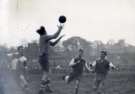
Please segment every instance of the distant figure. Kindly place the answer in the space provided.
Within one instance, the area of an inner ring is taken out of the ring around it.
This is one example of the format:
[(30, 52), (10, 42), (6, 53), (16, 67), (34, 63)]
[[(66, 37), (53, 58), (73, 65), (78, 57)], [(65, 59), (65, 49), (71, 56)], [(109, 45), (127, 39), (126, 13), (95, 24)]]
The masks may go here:
[(98, 94), (102, 93), (99, 91), (100, 86), (104, 85), (104, 80), (105, 82), (106, 76), (107, 76), (110, 69), (110, 68), (115, 69), (117, 69), (111, 62), (107, 60), (107, 52), (105, 51), (101, 51), (100, 56), (100, 58), (95, 61), (91, 64), (90, 65), (91, 69), (95, 70), (93, 72), (95, 73), (95, 77), (94, 90), (97, 94)]
[(83, 57), (84, 52), (83, 49), (79, 49), (78, 54), (78, 55), (71, 60), (69, 64), (69, 65), (72, 69), (72, 71), (69, 75), (63, 76), (63, 80), (67, 83), (69, 83), (73, 81), (74, 79), (76, 81), (75, 94), (78, 94), (78, 92), (80, 80), (82, 76), (84, 69), (85, 67), (87, 69), (88, 68), (85, 60)]
[(8, 53), (7, 56), (9, 57), (9, 61), (10, 61), (12, 62), (8, 64), (8, 68), (9, 68), (14, 71), (16, 71), (18, 59), (15, 57), (19, 54), (17, 52), (15, 53)]
[(17, 78), (17, 81), (20, 81), (18, 82), (23, 88), (27, 89), (28, 85), (28, 83), (26, 79), (26, 71), (28, 68), (27, 64), (28, 60), (26, 56), (24, 56), (23, 51), (23, 47), (21, 46), (19, 46), (17, 50), (19, 51), (16, 52), (7, 54), (7, 56), (9, 56), (11, 61), (10, 66), (11, 69), (14, 75), (15, 79)]
[(18, 60), (19, 59), (15, 58), (11, 61), (11, 69), (14, 71), (16, 71), (17, 67)]
[(42, 79), (41, 80), (41, 84), (39, 92), (39, 94), (43, 94), (44, 90), (47, 92), (50, 92), (51, 94), (52, 91), (49, 85), (50, 83), (49, 76), (48, 78), (49, 72), (49, 63), (48, 56), (49, 58), (49, 53), (48, 51), (50, 46), (54, 46), (60, 41), (63, 36), (59, 37), (56, 41), (53, 42), (50, 40), (55, 39), (59, 36), (59, 35), (63, 27), (61, 24), (59, 27), (58, 25), (58, 31), (53, 35), (48, 35), (46, 31), (44, 26), (41, 26), (40, 29), (37, 30), (37, 32), (40, 36), (39, 43), (40, 56), (39, 57), (39, 62), (41, 66), (43, 73)]
[(24, 56), (23, 49), (23, 48), (24, 47), (20, 46), (18, 48), (19, 55), (18, 53), (18, 59), (17, 57), (18, 60), (17, 69), (19, 77), (21, 81), (21, 85), (25, 88), (27, 89), (28, 87), (28, 81), (26, 79), (26, 71), (28, 68), (27, 63), (28, 61), (26, 56)]

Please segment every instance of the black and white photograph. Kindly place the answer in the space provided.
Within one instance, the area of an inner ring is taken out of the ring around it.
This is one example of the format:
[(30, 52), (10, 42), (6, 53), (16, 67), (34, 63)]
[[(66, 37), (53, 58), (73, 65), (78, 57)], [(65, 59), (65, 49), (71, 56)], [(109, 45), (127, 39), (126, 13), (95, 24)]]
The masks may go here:
[(135, 0), (0, 0), (0, 94), (135, 94)]

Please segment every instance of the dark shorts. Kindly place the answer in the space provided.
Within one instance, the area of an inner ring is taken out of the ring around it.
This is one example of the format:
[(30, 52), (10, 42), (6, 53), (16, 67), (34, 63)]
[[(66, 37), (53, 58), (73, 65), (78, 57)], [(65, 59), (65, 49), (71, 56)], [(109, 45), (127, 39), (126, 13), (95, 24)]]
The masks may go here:
[(80, 79), (82, 75), (82, 73), (78, 72), (71, 72), (69, 75), (68, 83), (69, 83), (74, 80), (80, 80)]
[(39, 57), (39, 62), (41, 67), (43, 71), (49, 72), (49, 64), (48, 55), (46, 54), (44, 54)]
[(101, 82), (105, 80), (106, 78), (106, 74), (101, 74), (97, 73), (95, 79), (95, 81), (100, 81)]

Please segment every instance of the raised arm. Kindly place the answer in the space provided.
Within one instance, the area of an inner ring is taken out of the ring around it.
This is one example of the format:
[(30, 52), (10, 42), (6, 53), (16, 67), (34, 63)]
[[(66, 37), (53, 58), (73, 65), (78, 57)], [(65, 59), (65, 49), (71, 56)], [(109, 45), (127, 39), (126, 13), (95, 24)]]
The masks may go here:
[(50, 45), (53, 46), (55, 46), (62, 38), (63, 37), (65, 36), (63, 35), (60, 37), (55, 41), (54, 42), (50, 41)]
[(52, 35), (49, 35), (47, 38), (47, 40), (49, 40), (57, 38), (61, 32), (61, 31), (63, 27), (64, 26), (59, 25), (61, 26), (58, 26), (58, 29), (56, 33)]

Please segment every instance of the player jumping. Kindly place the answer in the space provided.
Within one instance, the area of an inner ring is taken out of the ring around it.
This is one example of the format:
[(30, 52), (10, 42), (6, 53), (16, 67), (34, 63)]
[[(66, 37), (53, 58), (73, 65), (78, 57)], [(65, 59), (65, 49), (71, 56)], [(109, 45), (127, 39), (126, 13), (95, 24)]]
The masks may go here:
[(59, 27), (58, 25), (58, 31), (53, 35), (48, 35), (46, 31), (44, 26), (41, 26), (40, 29), (37, 30), (37, 32), (40, 36), (39, 43), (40, 53), (39, 62), (41, 66), (43, 73), (42, 80), (41, 78), (41, 83), (40, 87), (39, 94), (43, 94), (44, 92), (44, 88), (45, 90), (45, 91), (51, 93), (52, 91), (49, 85), (50, 83), (49, 76), (48, 78), (49, 72), (49, 63), (48, 56), (49, 58), (49, 53), (48, 51), (50, 46), (55, 46), (60, 40), (63, 36), (59, 37), (55, 42), (50, 41), (53, 39), (56, 39), (59, 35), (63, 27), (61, 24)]

